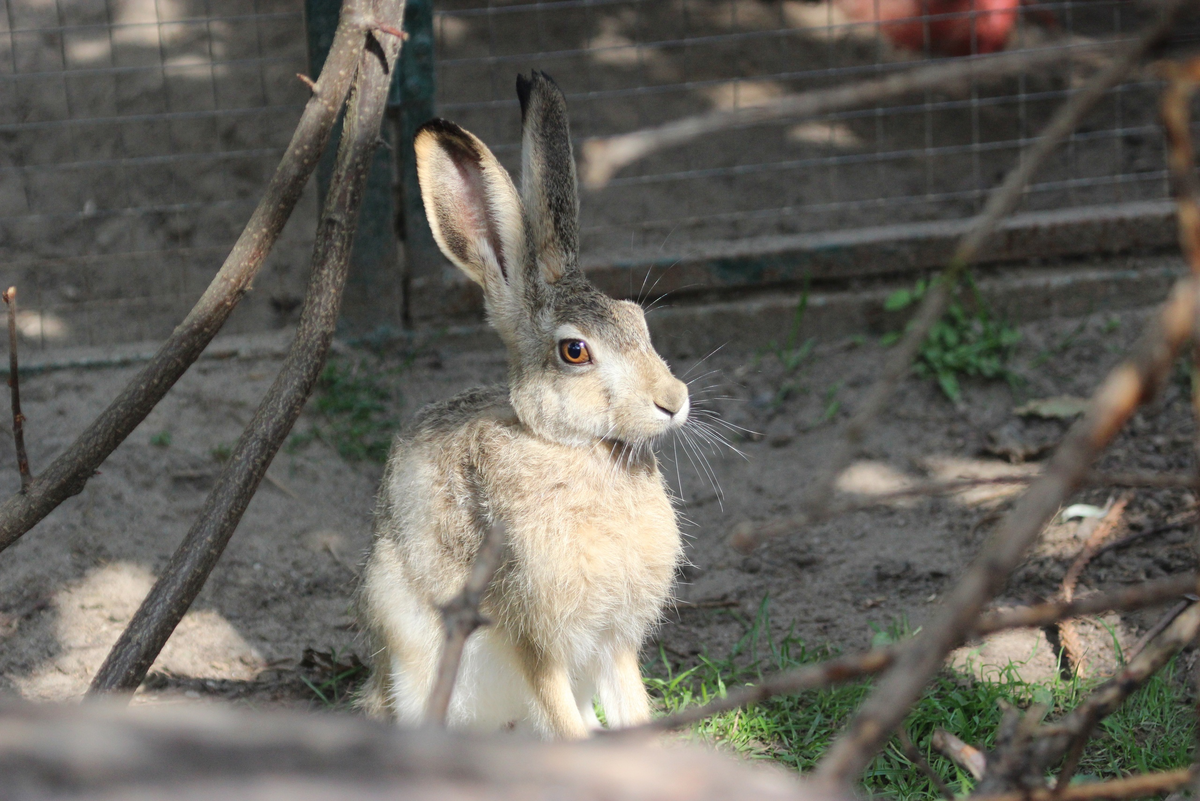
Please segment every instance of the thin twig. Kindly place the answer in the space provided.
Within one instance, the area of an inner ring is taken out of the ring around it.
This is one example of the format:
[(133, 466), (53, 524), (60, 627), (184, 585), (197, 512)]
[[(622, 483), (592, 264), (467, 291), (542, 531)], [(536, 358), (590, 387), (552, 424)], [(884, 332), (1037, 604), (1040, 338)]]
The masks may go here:
[(1196, 596), (1192, 594), (1192, 597), (1181, 600), (1167, 611), (1129, 650), (1125, 657), (1128, 661), (1136, 658), (1147, 646), (1153, 640), (1158, 636), (1184, 611), (1193, 603)]
[[(913, 742), (905, 728), (901, 726), (896, 733), (906, 758), (922, 772), (930, 781), (946, 801), (957, 801), (954, 793), (946, 784), (927, 761)], [(936, 740), (937, 731), (933, 736)]]
[(501, 563), (506, 544), (505, 526), (498, 522), (492, 525), (483, 540), (462, 592), (441, 608), (445, 633), (445, 641), (426, 710), (426, 720), (429, 724), (444, 726), (454, 685), (457, 679), (462, 653), (468, 638), (476, 629), (491, 622), (480, 613), (480, 606), (488, 587)]
[[(655, 127), (606, 138), (588, 140), (582, 145), (581, 174), (586, 186), (594, 190), (604, 187), (619, 170), (660, 150), (678, 146), (722, 131), (783, 120), (799, 120), (841, 110), (871, 105), (882, 100), (926, 90), (952, 91), (959, 86), (984, 80), (1004, 77), (1077, 57), (1074, 48), (1048, 47), (905, 69), (887, 77), (791, 95), (770, 102), (744, 108), (714, 111), (683, 118)], [(1098, 49), (1109, 49), (1113, 43), (1096, 43)]]
[[(279, 373), (221, 471), (201, 513), (92, 681), (89, 694), (135, 691), (161, 649), (198, 594), (228, 542), (272, 460), (296, 421), (322, 370), (336, 327), (364, 188), (372, 164), (390, 82), (401, 40), (390, 36), (377, 47), (363, 51), (356, 69), (355, 89), (343, 119), (342, 137), (317, 231), (308, 286), (297, 332)], [(403, 18), (404, 0), (380, 0), (381, 18), (398, 25)]]
[(170, 337), (102, 413), (84, 431), (75, 442), (30, 483), (26, 491), (9, 498), (0, 508), (0, 552), (11, 545), (65, 500), (80, 492), (99, 466), (142, 421), (209, 344), (249, 288), (298, 201), (329, 140), (335, 122), (347, 96), (365, 45), (364, 30), (357, 7), (367, 0), (348, 0), (313, 96), (309, 99), (293, 137), (260, 201), (234, 247), (206, 291)]
[(972, 775), (977, 781), (983, 777), (987, 768), (987, 756), (977, 748), (968, 744), (956, 736), (943, 729), (939, 728), (932, 734), (932, 746)]
[[(834, 482), (859, 451), (866, 436), (911, 365), (932, 328), (944, 313), (952, 292), (962, 274), (994, 231), (1000, 220), (1015, 208), (1032, 176), (1108, 90), (1122, 81), (1169, 31), (1181, 10), (1189, 4), (1187, 0), (1166, 0), (1156, 20), (1109, 65), (1096, 74), (1059, 109), (1002, 184), (991, 192), (984, 208), (972, 221), (940, 279), (932, 283), (901, 339), (890, 351), (880, 374), (824, 459), (825, 468), (804, 494), (800, 506), (803, 511), (793, 519), (804, 525), (825, 519), (827, 506), (834, 495)], [(735, 533), (730, 544), (742, 553), (752, 551), (762, 540), (762, 532), (741, 529)]]
[(9, 373), (7, 381), (11, 391), (11, 403), (13, 420), (12, 433), (13, 433), (22, 493), (26, 492), (32, 478), (28, 457), (24, 440), (24, 425), (25, 419), (20, 406), (17, 332), (16, 319), (17, 315), (16, 300), (16, 286), (4, 290), (2, 296), (7, 308), (9, 346)]

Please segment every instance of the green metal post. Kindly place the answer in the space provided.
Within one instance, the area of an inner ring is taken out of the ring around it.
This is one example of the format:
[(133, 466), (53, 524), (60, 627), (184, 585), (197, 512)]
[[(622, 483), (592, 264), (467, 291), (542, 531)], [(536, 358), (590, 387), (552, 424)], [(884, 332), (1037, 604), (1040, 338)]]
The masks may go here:
[[(402, 50), (400, 82), (393, 85), (392, 102), (398, 106), (399, 173), (398, 177), (399, 217), (398, 229), (404, 241), (406, 297), (413, 298), (412, 287), (440, 282), (446, 264), (433, 239), (425, 214), (417, 178), (413, 137), (420, 126), (435, 115), (435, 65), (433, 19), (433, 0), (406, 0), (404, 29), (408, 37)], [(410, 308), (406, 320), (411, 324), (413, 317), (422, 317), (419, 310)]]
[[(378, 336), (403, 327), (405, 318), (404, 280), (398, 243), (397, 220), (395, 137), (391, 131), (383, 130), (380, 135), (386, 145), (377, 149), (365, 191), (344, 298), (341, 326), (349, 333), (360, 336)], [(318, 76), (330, 48), (342, 0), (306, 0), (305, 4), (310, 70), (312, 77)], [(316, 172), (320, 197), (325, 196), (340, 135), (340, 123)], [(397, 76), (392, 89), (401, 83)]]

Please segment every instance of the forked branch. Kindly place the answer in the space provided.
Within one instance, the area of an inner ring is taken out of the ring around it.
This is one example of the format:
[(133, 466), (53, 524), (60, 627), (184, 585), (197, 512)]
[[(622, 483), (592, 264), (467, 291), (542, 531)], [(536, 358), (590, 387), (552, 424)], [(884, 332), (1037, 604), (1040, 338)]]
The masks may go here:
[(457, 678), (464, 647), (469, 636), (478, 628), (491, 622), (480, 613), (481, 602), (503, 558), (506, 544), (506, 532), (504, 524), (497, 522), (490, 527), (482, 542), (462, 592), (441, 609), (445, 632), (445, 643), (440, 657), (433, 687), (427, 704), (426, 723), (444, 726), (454, 685)]
[[(337, 324), (363, 192), (377, 146), (388, 90), (402, 39), (388, 36), (379, 46), (362, 50), (356, 69), (355, 91), (346, 111), (337, 158), (318, 225), (309, 283), (297, 331), (281, 370), (233, 450), (195, 523), (93, 679), (89, 694), (135, 691), (174, 629), (197, 596), (227, 544), (271, 462), (296, 421), (323, 368)], [(400, 25), (403, 18), (404, 0), (379, 0), (379, 17), (385, 24)], [(369, 34), (359, 29), (355, 34), (363, 39)]]

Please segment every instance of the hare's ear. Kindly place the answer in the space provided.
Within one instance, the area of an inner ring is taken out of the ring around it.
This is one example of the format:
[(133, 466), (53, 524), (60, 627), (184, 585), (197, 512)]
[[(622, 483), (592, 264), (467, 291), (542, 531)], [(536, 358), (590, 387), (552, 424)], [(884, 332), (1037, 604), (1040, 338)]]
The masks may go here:
[(455, 124), (436, 118), (420, 128), (414, 140), (418, 175), (424, 207), (435, 239), (445, 256), (483, 288), (490, 307), (496, 312), (515, 296), (512, 286), (525, 266), (525, 234), (521, 202), (509, 175), (480, 140)]
[(555, 82), (544, 73), (534, 70), (529, 78), (517, 75), (517, 90), (522, 110), (523, 130), (521, 192), (533, 239), (532, 245), (542, 280), (554, 284), (565, 274), (578, 269), (578, 224), (579, 210), (576, 171), (571, 144), (565, 96)]

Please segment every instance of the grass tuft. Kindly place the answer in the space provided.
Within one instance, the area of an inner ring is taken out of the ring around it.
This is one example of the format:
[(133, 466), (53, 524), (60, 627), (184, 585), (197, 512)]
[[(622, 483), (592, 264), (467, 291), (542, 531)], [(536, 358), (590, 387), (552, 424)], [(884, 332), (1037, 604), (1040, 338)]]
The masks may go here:
[[(905, 722), (909, 734), (935, 770), (957, 794), (966, 795), (974, 786), (974, 779), (929, 746), (934, 729), (942, 728), (985, 750), (994, 747), (1003, 702), (1025, 709), (1036, 703), (1048, 706), (1047, 719), (1052, 721), (1076, 706), (1098, 681), (1057, 679), (1039, 683), (1023, 682), (1013, 664), (979, 680), (947, 670), (938, 675)], [(752, 759), (770, 759), (802, 772), (811, 770), (868, 694), (872, 682), (862, 681), (773, 699), (752, 707), (716, 715), (696, 725), (689, 735)], [(1172, 663), (1101, 724), (1086, 751), (1078, 772), (1084, 777), (1113, 778), (1136, 772), (1174, 769), (1190, 765), (1195, 726), (1190, 709), (1190, 691)], [(790, 633), (777, 643), (771, 640), (766, 600), (759, 613), (728, 657), (719, 660), (702, 655), (694, 666), (682, 671), (660, 651), (660, 659), (648, 667), (647, 685), (666, 714), (724, 695), (730, 687), (758, 681), (764, 674), (826, 660), (838, 654), (827, 646), (811, 647)], [(894, 738), (864, 774), (866, 791), (905, 801), (934, 799), (940, 796), (930, 782), (906, 757)], [(902, 621), (876, 631), (875, 639), (880, 645), (917, 635)]]

